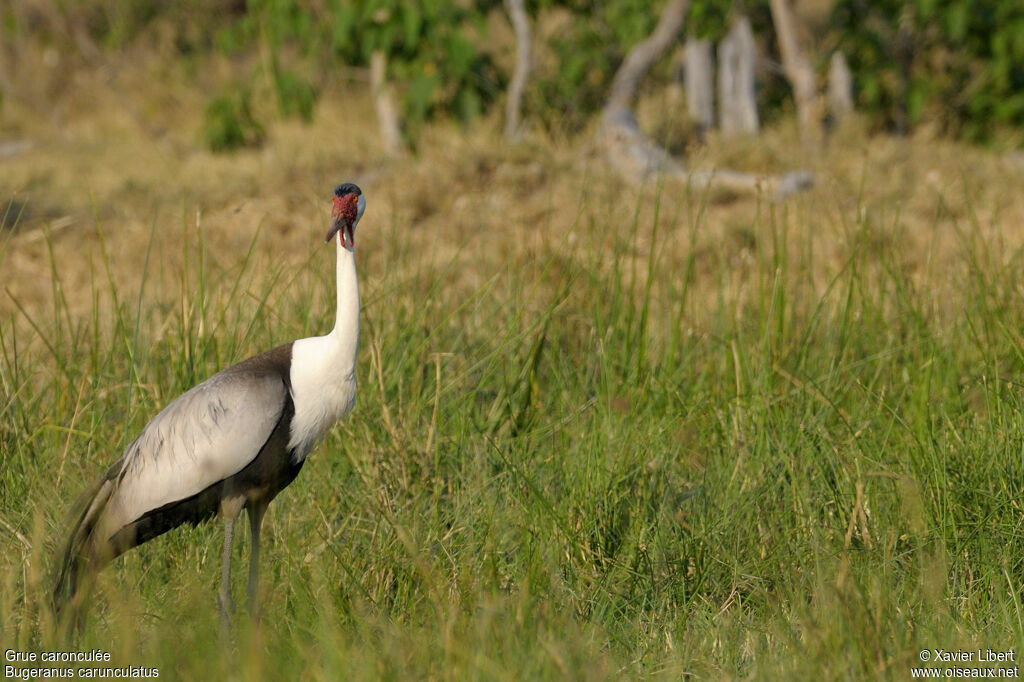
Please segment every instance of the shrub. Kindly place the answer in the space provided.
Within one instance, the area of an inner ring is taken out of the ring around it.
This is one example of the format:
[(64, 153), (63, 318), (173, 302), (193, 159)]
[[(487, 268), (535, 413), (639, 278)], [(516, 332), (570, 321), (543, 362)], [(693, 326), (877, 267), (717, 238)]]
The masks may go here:
[(257, 147), (265, 140), (265, 132), (263, 127), (254, 117), (251, 107), (251, 96), (248, 89), (239, 89), (233, 92), (215, 97), (208, 103), (205, 114), (204, 137), (207, 146), (214, 152), (232, 151), (244, 147)]

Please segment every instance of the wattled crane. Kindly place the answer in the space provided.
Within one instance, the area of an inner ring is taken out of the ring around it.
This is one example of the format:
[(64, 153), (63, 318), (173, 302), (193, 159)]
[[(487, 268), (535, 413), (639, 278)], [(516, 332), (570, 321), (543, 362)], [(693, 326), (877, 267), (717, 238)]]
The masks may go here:
[(336, 236), (337, 314), (334, 328), (328, 335), (295, 340), (226, 368), (179, 396), (154, 417), (114, 464), (80, 496), (72, 510), (68, 536), (58, 560), (54, 600), (58, 611), (69, 603), (77, 610), (84, 602), (92, 576), (118, 555), (186, 522), (196, 524), (218, 514), (224, 521), (225, 534), (218, 601), (223, 626), (227, 626), (232, 608), (230, 566), (234, 524), (243, 509), (247, 510), (251, 535), (248, 593), (249, 611), (255, 615), (259, 564), (260, 531), (263, 515), (272, 499), (296, 477), (310, 451), (335, 422), (352, 410), (356, 394), (355, 365), (358, 342), (360, 302), (354, 256), (354, 231), (364, 212), (366, 201), (359, 187), (348, 182), (334, 189), (328, 243)]

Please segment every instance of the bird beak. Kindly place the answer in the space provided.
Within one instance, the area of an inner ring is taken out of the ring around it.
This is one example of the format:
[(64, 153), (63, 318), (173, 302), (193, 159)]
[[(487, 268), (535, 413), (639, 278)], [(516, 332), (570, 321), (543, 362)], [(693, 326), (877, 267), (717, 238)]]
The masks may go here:
[(340, 230), (342, 233), (341, 239), (343, 246), (350, 249), (354, 247), (354, 235), (351, 223), (343, 217), (337, 216), (332, 219), (330, 230), (329, 229), (324, 242), (329, 243)]

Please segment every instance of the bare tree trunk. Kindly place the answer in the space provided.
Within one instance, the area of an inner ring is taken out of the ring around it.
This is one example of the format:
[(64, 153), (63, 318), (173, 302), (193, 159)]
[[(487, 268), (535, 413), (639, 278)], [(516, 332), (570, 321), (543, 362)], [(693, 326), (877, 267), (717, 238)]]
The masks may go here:
[(815, 76), (813, 67), (800, 48), (796, 33), (796, 19), (787, 0), (770, 0), (771, 12), (779, 43), (784, 72), (793, 89), (794, 96), (801, 136), (805, 141), (812, 142), (820, 140), (822, 119), (821, 105), (815, 84)]
[(776, 198), (782, 198), (809, 185), (812, 180), (811, 174), (801, 171), (778, 177), (757, 175), (727, 170), (688, 173), (684, 164), (676, 160), (663, 148), (651, 142), (641, 131), (631, 108), (640, 82), (650, 68), (676, 39), (688, 9), (689, 0), (669, 0), (663, 10), (657, 26), (652, 34), (629, 52), (613, 80), (609, 99), (602, 112), (599, 139), (613, 168), (628, 181), (640, 182), (653, 172), (661, 173), (678, 180), (690, 183), (697, 188), (722, 187), (737, 190), (754, 191), (763, 188), (773, 193)]
[(828, 79), (828, 97), (829, 113), (833, 122), (837, 124), (841, 123), (843, 119), (853, 112), (854, 107), (853, 96), (852, 75), (844, 55), (841, 51), (835, 51), (831, 58)]
[(382, 50), (376, 50), (371, 54), (370, 65), (370, 83), (382, 142), (385, 152), (391, 156), (400, 156), (404, 154), (405, 150), (401, 134), (397, 109), (392, 91), (386, 79), (386, 56)]
[(743, 133), (756, 134), (759, 129), (759, 119), (756, 106), (756, 97), (754, 71), (756, 55), (753, 35), (749, 20), (742, 15), (719, 45), (718, 52), (718, 79), (720, 128), (725, 133)]
[(690, 38), (685, 45), (685, 74), (684, 78), (688, 111), (690, 117), (696, 124), (701, 134), (714, 125), (713, 76), (712, 44), (709, 40)]
[(505, 6), (514, 29), (516, 40), (516, 64), (508, 91), (508, 99), (506, 103), (505, 136), (509, 138), (518, 137), (520, 130), (520, 115), (521, 103), (531, 65), (531, 36), (528, 16), (525, 10), (523, 0), (505, 0)]

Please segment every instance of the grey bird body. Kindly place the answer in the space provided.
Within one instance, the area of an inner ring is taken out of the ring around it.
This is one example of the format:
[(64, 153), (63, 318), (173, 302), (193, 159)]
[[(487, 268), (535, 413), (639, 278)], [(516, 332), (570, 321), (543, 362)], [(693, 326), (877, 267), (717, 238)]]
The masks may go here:
[[(79, 535), (77, 562), (87, 561), (94, 570), (126, 551), (186, 522), (195, 525), (217, 514), (223, 505), (264, 506), (295, 478), (304, 460), (293, 463), (288, 444), (294, 406), (290, 391), (291, 342), (223, 370), (179, 396), (150, 421), (117, 462), (75, 504), (85, 510), (69, 537), (74, 541)], [(75, 593), (79, 567), (69, 566), (66, 589)]]
[(197, 524), (218, 514), (226, 521), (221, 589), (218, 594), (223, 623), (227, 625), (231, 604), (229, 572), (234, 521), (246, 508), (252, 535), (249, 582), (250, 609), (255, 608), (260, 526), (267, 504), (297, 476), (308, 454), (331, 426), (353, 408), (355, 397), (355, 360), (358, 343), (359, 294), (353, 255), (353, 232), (366, 203), (356, 185), (341, 185), (335, 191), (331, 238), (337, 233), (338, 308), (335, 328), (327, 335), (290, 342), (224, 369), (176, 398), (148, 423), (120, 457), (76, 502), (71, 512), (67, 539), (58, 560), (54, 599), (58, 611), (69, 602), (77, 608), (84, 602), (88, 579), (120, 554), (184, 523)]

